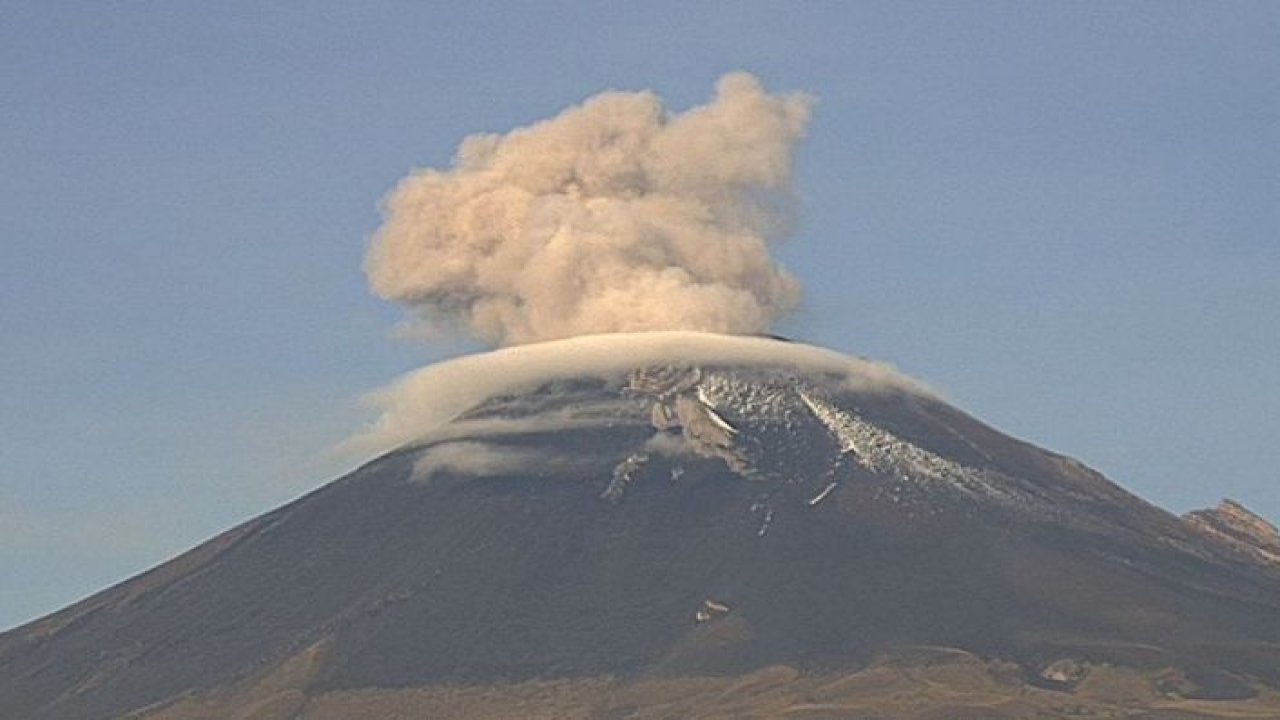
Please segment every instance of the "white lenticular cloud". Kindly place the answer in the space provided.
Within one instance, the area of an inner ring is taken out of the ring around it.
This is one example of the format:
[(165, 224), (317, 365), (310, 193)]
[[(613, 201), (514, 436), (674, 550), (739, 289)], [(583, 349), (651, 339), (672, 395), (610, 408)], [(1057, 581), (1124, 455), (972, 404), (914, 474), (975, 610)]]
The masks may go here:
[(793, 194), (790, 186), (793, 152), (806, 127), (812, 102), (806, 95), (771, 95), (748, 73), (723, 76), (710, 103), (681, 113), (668, 113), (659, 97), (649, 92), (606, 92), (548, 120), (501, 135), (474, 135), (463, 140), (451, 170), (421, 169), (403, 180), (384, 203), (385, 221), (373, 239), (365, 265), (373, 291), (380, 297), (407, 305), (430, 328), (461, 329), (493, 345), (511, 345), (587, 334), (679, 329), (735, 334), (763, 332), (799, 301), (799, 283), (770, 256), (769, 245), (787, 235)]
[(574, 419), (545, 416), (534, 420), (453, 422), (459, 415), (488, 398), (528, 389), (556, 380), (585, 377), (618, 378), (636, 368), (672, 365), (724, 365), (789, 368), (799, 373), (833, 374), (848, 389), (866, 392), (895, 391), (933, 397), (931, 390), (887, 365), (804, 344), (764, 338), (681, 331), (601, 334), (527, 345), (474, 354), (431, 365), (403, 377), (370, 397), (380, 416), (368, 429), (344, 443), (343, 450), (357, 454), (378, 453), (416, 442), (466, 439), (467, 435), (556, 430), (574, 425)]
[(413, 478), (418, 481), (427, 481), (440, 473), (452, 473), (475, 477), (488, 477), (529, 471), (530, 468), (545, 467), (566, 464), (563, 460), (550, 453), (533, 449), (506, 447), (489, 443), (473, 441), (452, 441), (438, 444), (427, 449), (414, 461)]

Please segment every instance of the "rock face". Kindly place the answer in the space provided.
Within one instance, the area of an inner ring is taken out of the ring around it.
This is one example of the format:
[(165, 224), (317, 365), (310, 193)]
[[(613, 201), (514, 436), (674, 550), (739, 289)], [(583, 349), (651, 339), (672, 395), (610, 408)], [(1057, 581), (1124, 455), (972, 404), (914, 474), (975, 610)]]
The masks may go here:
[(1280, 572), (1270, 557), (1276, 530), (1234, 504), (1184, 520), (1143, 502), (1076, 462), (1014, 440), (930, 396), (893, 388), (856, 389), (834, 375), (787, 366), (672, 362), (600, 377), (562, 378), (484, 400), (423, 442), (403, 448), (150, 571), (51, 616), (0, 635), (0, 707), (20, 718), (225, 717), (245, 693), (255, 694), (256, 717), (303, 717), (316, 699), (451, 686), (510, 688), (522, 683), (744, 674), (783, 665), (808, 675), (856, 671), (899, 647), (950, 647), (970, 654), (1033, 681), (1044, 669), (1106, 666), (1181, 673), (1178, 677), (1226, 677), (1245, 689), (1280, 682)]
[(1238, 553), (1266, 563), (1280, 563), (1280, 531), (1270, 522), (1250, 511), (1238, 502), (1225, 498), (1216, 508), (1197, 511), (1187, 514), (1184, 518), (1189, 525), (1206, 537)]

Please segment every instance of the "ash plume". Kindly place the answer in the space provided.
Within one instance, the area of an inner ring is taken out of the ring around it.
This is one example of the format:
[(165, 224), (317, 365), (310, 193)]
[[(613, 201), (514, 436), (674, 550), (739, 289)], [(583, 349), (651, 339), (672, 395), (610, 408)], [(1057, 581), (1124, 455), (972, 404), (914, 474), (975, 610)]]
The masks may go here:
[(477, 134), (464, 139), (449, 170), (421, 169), (403, 180), (384, 203), (384, 222), (373, 239), (364, 265), (374, 294), (410, 307), (420, 328), (461, 330), (492, 345), (513, 345), (586, 334), (680, 329), (736, 334), (762, 332), (799, 302), (800, 285), (770, 254), (770, 245), (787, 234), (793, 196), (790, 186), (793, 153), (806, 128), (812, 102), (806, 95), (770, 95), (752, 75), (734, 72), (721, 78), (711, 102), (681, 113), (670, 113), (652, 92), (605, 92), (548, 120), (501, 135)]

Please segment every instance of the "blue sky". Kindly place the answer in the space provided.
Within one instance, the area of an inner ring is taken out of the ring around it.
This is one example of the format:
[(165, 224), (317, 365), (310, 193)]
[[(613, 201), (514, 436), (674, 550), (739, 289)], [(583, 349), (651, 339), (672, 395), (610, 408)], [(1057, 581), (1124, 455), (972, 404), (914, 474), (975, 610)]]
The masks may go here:
[(338, 475), (353, 462), (327, 450), (367, 419), (358, 395), (405, 371), (462, 348), (399, 343), (389, 335), (401, 312), (370, 297), (359, 265), (383, 195), (413, 167), (445, 165), (463, 135), (527, 125), (603, 89), (655, 89), (677, 110), (704, 101), (724, 71), (748, 69), (775, 91), (802, 90), (820, 99), (796, 175), (804, 210), (799, 234), (780, 254), (806, 285), (806, 306), (780, 329), (800, 339), (894, 362), (1002, 430), (1085, 460), (1134, 492), (1178, 512), (1235, 496), (1275, 520), (1280, 513), (1280, 8), (1273, 3), (753, 3), (539, 4), (457, 3), (2, 3), (0, 17), (0, 628), (43, 614), (147, 567)]

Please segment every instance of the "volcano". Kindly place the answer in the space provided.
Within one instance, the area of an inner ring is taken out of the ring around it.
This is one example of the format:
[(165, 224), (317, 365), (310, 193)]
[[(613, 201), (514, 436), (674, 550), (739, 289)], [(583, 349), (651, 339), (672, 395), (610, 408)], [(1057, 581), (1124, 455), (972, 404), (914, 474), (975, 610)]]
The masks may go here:
[(756, 717), (1009, 718), (1084, 715), (1115, 717), (1280, 717), (1280, 538), (1274, 527), (1235, 502), (1180, 518), (1146, 503), (1080, 463), (1011, 438), (968, 416), (923, 387), (874, 364), (781, 340), (678, 332), (555, 341), (448, 364), (457, 372), (424, 384), (421, 398), (442, 420), (420, 428), (408, 414), (381, 428), (399, 447), (296, 501), (258, 517), (144, 574), (0, 637), (0, 709), (12, 718)]

